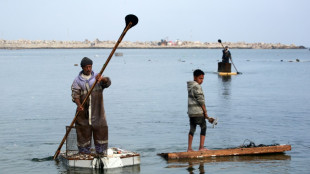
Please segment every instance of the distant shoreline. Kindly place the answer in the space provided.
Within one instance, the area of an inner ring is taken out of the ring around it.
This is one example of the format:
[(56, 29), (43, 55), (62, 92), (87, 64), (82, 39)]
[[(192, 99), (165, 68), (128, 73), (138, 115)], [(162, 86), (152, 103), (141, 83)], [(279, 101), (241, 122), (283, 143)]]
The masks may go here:
[[(45, 47), (31, 48), (27, 47), (17, 48), (1, 48), (0, 46), (0, 50), (23, 50), (27, 49), (31, 50), (42, 49), (69, 49), (67, 50), (74, 49), (112, 49), (112, 47), (98, 47), (94, 48), (90, 47), (85, 47), (81, 48), (75, 47), (70, 48), (66, 47), (62, 48), (62, 47), (57, 48)], [(141, 47), (119, 47), (117, 48), (118, 50), (123, 49), (166, 49), (164, 50), (173, 49), (223, 49), (221, 48), (215, 48), (197, 47), (155, 47), (151, 48)], [(259, 48), (262, 49), (308, 49), (306, 48)], [(256, 48), (239, 48), (235, 47), (237, 48), (229, 48), (232, 49), (258, 49)]]
[[(116, 41), (100, 41), (97, 39), (94, 41), (87, 41), (89, 40), (81, 41), (71, 41), (39, 40), (34, 41), (30, 40), (0, 40), (0, 49), (54, 49), (112, 49), (115, 45)], [(124, 41), (119, 44), (118, 49), (222, 49), (222, 46), (216, 42), (212, 43), (208, 42), (203, 42), (195, 41), (197, 42), (187, 41), (165, 42), (161, 41), (135, 42)], [(297, 46), (293, 44), (287, 45), (279, 43), (256, 43), (234, 42), (223, 42), (223, 46), (228, 46), (232, 49), (307, 49), (303, 46)]]

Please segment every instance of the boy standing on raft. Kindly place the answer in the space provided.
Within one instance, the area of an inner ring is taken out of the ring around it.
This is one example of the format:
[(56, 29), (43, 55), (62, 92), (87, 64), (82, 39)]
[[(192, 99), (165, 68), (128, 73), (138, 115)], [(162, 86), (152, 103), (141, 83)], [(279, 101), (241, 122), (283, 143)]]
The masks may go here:
[(188, 147), (187, 152), (193, 151), (192, 146), (193, 137), (196, 129), (196, 126), (199, 125), (201, 129), (200, 138), (200, 142), (199, 151), (204, 151), (209, 149), (204, 148), (204, 143), (205, 139), (206, 131), (207, 128), (205, 119), (207, 119), (210, 123), (214, 123), (214, 119), (210, 117), (208, 117), (207, 111), (205, 105), (205, 100), (202, 88), (201, 87), (202, 82), (203, 84), (204, 76), (204, 72), (199, 69), (198, 69), (193, 72), (194, 77), (194, 81), (188, 81), (187, 83), (188, 95), (188, 112), (190, 124), (190, 129), (188, 137)]

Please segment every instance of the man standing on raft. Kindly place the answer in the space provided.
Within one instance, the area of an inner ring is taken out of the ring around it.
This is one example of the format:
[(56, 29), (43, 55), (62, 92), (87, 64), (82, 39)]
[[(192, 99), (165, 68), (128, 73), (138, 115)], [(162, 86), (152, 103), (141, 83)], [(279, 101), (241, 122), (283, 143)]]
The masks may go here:
[(231, 58), (231, 54), (229, 50), (228, 46), (225, 46), (225, 49), (222, 50), (223, 53), (222, 58), (222, 62), (225, 63), (229, 63), (229, 61)]
[[(104, 88), (108, 88), (111, 84), (111, 80), (107, 77), (103, 77), (99, 74), (92, 72), (92, 67), (93, 61), (85, 56), (81, 61), (82, 70), (79, 74), (75, 79), (71, 87), (72, 91), (72, 100), (76, 103), (77, 107), (77, 111), (80, 111), (75, 124), (77, 135), (77, 141), (79, 153), (84, 154), (90, 154), (92, 136), (93, 136), (96, 152), (96, 153), (101, 155), (105, 153), (108, 147), (108, 128), (105, 114), (103, 98), (103, 92)], [(92, 91), (89, 97), (87, 102), (82, 107), (81, 103), (86, 97), (88, 92), (97, 79), (98, 82)]]
[(202, 88), (201, 87), (202, 82), (203, 84), (204, 76), (204, 72), (199, 69), (198, 69), (193, 72), (194, 77), (194, 81), (188, 81), (187, 83), (188, 95), (188, 113), (190, 121), (190, 130), (188, 136), (188, 147), (187, 152), (193, 151), (192, 146), (193, 137), (196, 129), (196, 126), (199, 125), (201, 129), (200, 136), (200, 142), (199, 151), (204, 151), (209, 149), (204, 148), (204, 143), (205, 139), (206, 131), (207, 128), (205, 119), (207, 119), (210, 123), (214, 123), (214, 119), (210, 117), (208, 117), (207, 111), (205, 105), (205, 100)]

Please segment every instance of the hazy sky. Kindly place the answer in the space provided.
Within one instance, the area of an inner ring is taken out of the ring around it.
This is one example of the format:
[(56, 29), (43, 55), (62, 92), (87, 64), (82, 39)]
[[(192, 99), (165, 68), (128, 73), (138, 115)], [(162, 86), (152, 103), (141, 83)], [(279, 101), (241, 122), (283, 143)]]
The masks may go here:
[(258, 42), (292, 44), (310, 46), (310, 23), (309, 19), (310, 15), (310, 0), (0, 0), (0, 39), (11, 40), (25, 39), (32, 40), (75, 40), (82, 41), (86, 39), (91, 40), (117, 40), (125, 26), (125, 21), (124, 19), (127, 14), (135, 14), (139, 19), (138, 25), (128, 31), (124, 39), (127, 41), (159, 41), (160, 39), (197, 41), (206, 42), (217, 42), (217, 38), (223, 41), (238, 42)]

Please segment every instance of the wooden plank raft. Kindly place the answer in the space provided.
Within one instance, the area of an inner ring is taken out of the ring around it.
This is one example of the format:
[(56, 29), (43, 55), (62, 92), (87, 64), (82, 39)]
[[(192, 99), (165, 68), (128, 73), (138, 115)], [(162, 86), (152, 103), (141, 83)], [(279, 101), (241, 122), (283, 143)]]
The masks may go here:
[(215, 150), (199, 151), (185, 152), (181, 152), (165, 153), (157, 154), (168, 160), (169, 159), (198, 159), (210, 157), (226, 156), (230, 156), (251, 155), (265, 154), (274, 153), (282, 153), (286, 151), (290, 151), (291, 149), (291, 145), (277, 145), (273, 146), (254, 147), (238, 148), (225, 149)]

